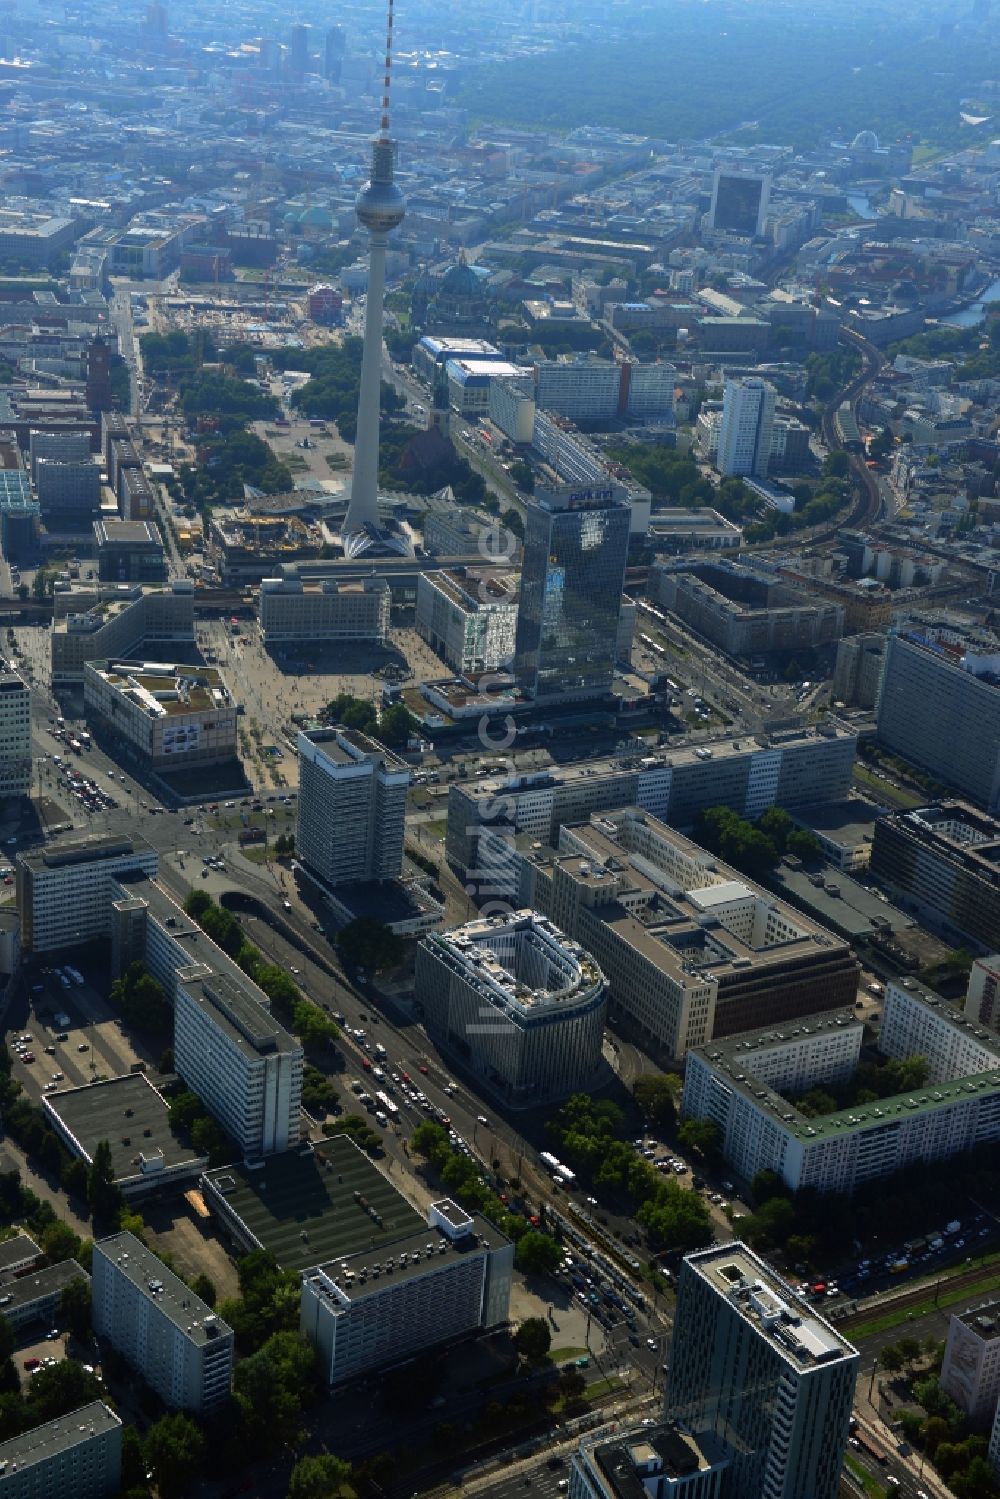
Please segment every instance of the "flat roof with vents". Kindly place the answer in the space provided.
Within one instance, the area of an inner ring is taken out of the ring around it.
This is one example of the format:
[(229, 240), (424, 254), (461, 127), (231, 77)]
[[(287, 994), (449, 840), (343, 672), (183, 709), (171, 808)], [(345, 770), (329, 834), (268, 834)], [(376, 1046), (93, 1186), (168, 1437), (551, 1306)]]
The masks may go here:
[(0, 1477), (13, 1478), (15, 1471), (22, 1472), (37, 1463), (48, 1461), (57, 1454), (68, 1450), (92, 1437), (109, 1432), (121, 1426), (120, 1418), (101, 1401), (95, 1401), (44, 1424), (30, 1429), (0, 1444)]
[(142, 1242), (127, 1230), (97, 1241), (94, 1247), (134, 1286), (156, 1305), (163, 1315), (200, 1346), (232, 1336), (231, 1328)]
[(261, 1247), (271, 1251), (283, 1269), (302, 1270), (347, 1255), (369, 1250), (374, 1261), (383, 1257), (379, 1251), (410, 1235), (430, 1233), (422, 1216), (347, 1135), (337, 1135), (323, 1142), (268, 1157), (258, 1166), (229, 1166), (206, 1173), (202, 1180), (207, 1204), (248, 1248)]
[(109, 1140), (115, 1181), (127, 1191), (129, 1182), (142, 1176), (142, 1163), (137, 1157), (156, 1158), (162, 1153), (162, 1171), (188, 1164), (196, 1176), (206, 1159), (170, 1131), (167, 1102), (145, 1075), (136, 1073), (67, 1089), (43, 1096), (43, 1110), (72, 1151), (89, 1165), (100, 1140)]

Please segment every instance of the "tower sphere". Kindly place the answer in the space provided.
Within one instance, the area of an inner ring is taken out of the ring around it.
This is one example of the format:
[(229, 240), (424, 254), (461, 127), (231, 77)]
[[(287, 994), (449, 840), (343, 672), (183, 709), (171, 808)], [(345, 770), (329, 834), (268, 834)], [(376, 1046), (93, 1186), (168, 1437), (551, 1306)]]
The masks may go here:
[(386, 234), (400, 225), (405, 215), (405, 201), (403, 193), (394, 182), (371, 180), (358, 194), (355, 205), (357, 217), (361, 226), (374, 234)]

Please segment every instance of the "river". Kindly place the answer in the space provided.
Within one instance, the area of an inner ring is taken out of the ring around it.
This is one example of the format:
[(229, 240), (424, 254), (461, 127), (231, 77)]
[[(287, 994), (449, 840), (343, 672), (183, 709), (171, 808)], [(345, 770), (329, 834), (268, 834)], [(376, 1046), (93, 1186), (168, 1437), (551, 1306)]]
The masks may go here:
[(846, 200), (851, 209), (863, 219), (870, 220), (875, 219), (875, 212), (867, 195), (859, 193), (851, 193), (846, 195)]
[(958, 312), (941, 319), (942, 324), (959, 327), (970, 327), (982, 321), (985, 315), (984, 307), (987, 302), (1000, 300), (1000, 278), (996, 278), (978, 299)]

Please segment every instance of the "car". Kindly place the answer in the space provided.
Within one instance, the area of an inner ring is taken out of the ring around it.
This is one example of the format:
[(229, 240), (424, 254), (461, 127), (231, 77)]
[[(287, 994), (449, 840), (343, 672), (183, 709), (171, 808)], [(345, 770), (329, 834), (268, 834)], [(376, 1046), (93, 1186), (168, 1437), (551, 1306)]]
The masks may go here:
[(64, 1073), (60, 1071), (56, 1071), (51, 1076), (53, 1082), (59, 1082), (64, 1080)]
[(89, 1050), (89, 1043), (85, 1042), (80, 1042), (77, 1047), (78, 1052), (85, 1052)]
[(651, 1349), (656, 1349), (658, 1345), (657, 1340), (652, 1337), (647, 1337), (646, 1342), (647, 1347)]
[(47, 1055), (55, 1055), (56, 1051), (56, 1046), (49, 1044), (43, 1049)]
[(23, 1367), (30, 1373), (36, 1370), (41, 1364), (41, 1360), (36, 1357), (30, 1357), (24, 1361)]
[(46, 1340), (51, 1341), (59, 1337), (59, 1332), (58, 1328), (52, 1328), (45, 1333)]
[(886, 1482), (890, 1485), (895, 1488), (901, 1487), (901, 1480), (896, 1476), (892, 1474), (888, 1474), (886, 1477)]
[(33, 1053), (27, 1050), (23, 1055), (23, 1059), (25, 1063), (32, 1063), (35, 1061), (35, 1057)]
[(482, 1126), (488, 1127), (489, 1123), (487, 1116), (480, 1114), (477, 1121)]
[(420, 1073), (424, 1075), (428, 1075), (429, 1069), (427, 1065), (422, 1063), (420, 1064), (418, 1069)]

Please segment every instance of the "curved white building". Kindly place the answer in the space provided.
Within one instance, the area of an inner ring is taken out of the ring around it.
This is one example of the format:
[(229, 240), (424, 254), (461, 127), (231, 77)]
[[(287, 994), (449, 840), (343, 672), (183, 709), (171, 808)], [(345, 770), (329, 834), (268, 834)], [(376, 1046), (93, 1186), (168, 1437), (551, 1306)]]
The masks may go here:
[(591, 1086), (599, 1065), (607, 1002), (607, 983), (598, 965), (580, 945), (565, 936), (550, 920), (526, 909), (504, 916), (486, 917), (446, 933), (430, 935), (421, 942), (416, 958), (415, 995), (422, 1007), (428, 1036), (471, 1068), (491, 1091), (513, 1106), (529, 1106)]

